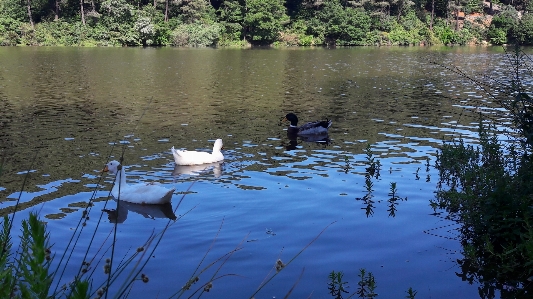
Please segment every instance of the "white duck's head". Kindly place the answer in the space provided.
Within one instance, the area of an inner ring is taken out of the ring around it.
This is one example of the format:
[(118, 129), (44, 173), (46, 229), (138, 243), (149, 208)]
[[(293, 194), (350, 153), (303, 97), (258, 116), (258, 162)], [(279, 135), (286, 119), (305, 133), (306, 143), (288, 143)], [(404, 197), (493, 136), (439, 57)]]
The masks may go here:
[(106, 172), (110, 172), (111, 174), (115, 174), (119, 172), (121, 170), (122, 166), (118, 161), (114, 160), (112, 161), (111, 161), (104, 167), (103, 171)]
[(213, 151), (221, 151), (219, 150), (223, 149), (223, 144), (222, 139), (217, 139), (215, 142), (213, 147)]

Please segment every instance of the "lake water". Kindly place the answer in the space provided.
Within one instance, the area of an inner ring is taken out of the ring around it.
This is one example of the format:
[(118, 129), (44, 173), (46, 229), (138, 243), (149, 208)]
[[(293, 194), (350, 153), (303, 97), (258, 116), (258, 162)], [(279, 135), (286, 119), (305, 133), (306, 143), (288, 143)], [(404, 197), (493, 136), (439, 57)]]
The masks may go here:
[[(282, 298), (293, 288), (291, 298), (329, 298), (328, 273), (342, 271), (350, 293), (356, 292), (361, 267), (374, 274), (379, 298), (402, 298), (410, 286), (418, 292), (417, 298), (479, 298), (476, 286), (460, 280), (456, 260), (462, 257), (455, 224), (429, 208), (439, 178), (434, 166), (436, 154), (443, 140), (461, 137), (475, 144), (480, 111), (504, 129), (506, 117), (468, 80), (430, 62), (456, 66), (475, 78), (492, 73), (498, 75), (506, 65), (502, 48), (398, 48), (302, 49), (256, 49), (29, 48), (0, 48), (0, 155), (5, 159), (0, 181), (0, 215), (11, 214), (20, 194), (19, 211), (16, 215), (14, 233), (20, 232), (20, 221), (31, 211), (38, 211), (52, 235), (55, 269), (76, 228), (83, 229), (75, 248), (59, 285), (69, 282), (86, 259), (96, 286), (104, 280), (104, 259), (111, 256), (111, 242), (116, 221), (115, 266), (145, 243), (152, 234), (161, 232), (171, 222), (154, 253), (155, 240), (141, 258), (150, 260), (142, 272), (150, 278), (149, 283), (134, 282), (129, 298), (168, 298), (202, 270), (198, 282), (182, 295), (187, 297), (211, 279), (215, 279), (211, 291), (201, 296), (212, 298), (248, 298), (275, 272), (276, 259), (289, 264), (256, 294), (254, 298)], [(106, 162), (123, 156), (130, 183), (156, 181), (176, 190), (172, 202), (178, 221), (169, 220), (173, 210), (121, 204), (116, 212), (102, 212), (118, 208), (116, 201), (108, 197), (114, 177), (100, 172)], [(224, 139), (224, 163), (190, 175), (189, 169), (176, 168), (169, 148), (209, 150), (217, 138)], [(302, 122), (328, 118), (333, 120), (328, 142), (289, 141), (282, 118), (287, 112), (295, 112)], [(394, 218), (388, 214), (391, 183), (396, 183), (397, 195), (408, 200), (400, 201)], [(381, 166), (378, 174), (367, 176), (367, 146)], [(364, 201), (368, 179), (372, 184), (373, 214), (367, 215)], [(82, 218), (87, 203), (92, 200), (88, 221)], [(115, 291), (128, 276), (125, 272), (111, 290)]]

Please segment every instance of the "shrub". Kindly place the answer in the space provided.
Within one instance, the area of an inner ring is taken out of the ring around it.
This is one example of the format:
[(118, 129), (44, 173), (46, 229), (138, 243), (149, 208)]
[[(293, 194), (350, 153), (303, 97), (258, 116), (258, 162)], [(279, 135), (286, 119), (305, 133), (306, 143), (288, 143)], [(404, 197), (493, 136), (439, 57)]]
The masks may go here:
[(14, 46), (20, 43), (20, 37), (18, 32), (21, 25), (21, 22), (14, 19), (10, 17), (5, 17), (1, 16), (0, 19), (0, 46)]
[(390, 40), (393, 45), (409, 45), (414, 43), (413, 38), (411, 32), (413, 31), (409, 31), (399, 24), (395, 23), (392, 27), (392, 28), (388, 36)]
[(222, 26), (220, 24), (216, 23), (211, 24), (211, 25), (199, 23), (194, 23), (192, 24), (184, 24), (177, 27), (172, 33), (172, 45), (177, 46), (182, 46), (203, 47), (216, 45), (219, 38), (222, 30)]
[(457, 40), (457, 33), (448, 26), (443, 24), (439, 24), (434, 26), (433, 31), (435, 36), (439, 42), (445, 45), (455, 44)]
[(314, 37), (310, 35), (308, 35), (302, 34), (298, 36), (298, 45), (301, 46), (311, 46), (316, 44)]
[(492, 44), (497, 45), (502, 45), (506, 43), (507, 43), (507, 32), (505, 29), (501, 28), (495, 28), (491, 25), (487, 33), (487, 37)]

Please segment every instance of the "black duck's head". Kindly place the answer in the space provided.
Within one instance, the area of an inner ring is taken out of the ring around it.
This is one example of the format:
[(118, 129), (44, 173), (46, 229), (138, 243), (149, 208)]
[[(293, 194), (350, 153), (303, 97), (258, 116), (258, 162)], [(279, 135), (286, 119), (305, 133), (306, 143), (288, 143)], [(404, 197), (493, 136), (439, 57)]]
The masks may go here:
[(297, 126), (298, 120), (297, 116), (293, 113), (288, 113), (285, 117), (286, 120), (290, 121), (291, 125), (293, 126)]

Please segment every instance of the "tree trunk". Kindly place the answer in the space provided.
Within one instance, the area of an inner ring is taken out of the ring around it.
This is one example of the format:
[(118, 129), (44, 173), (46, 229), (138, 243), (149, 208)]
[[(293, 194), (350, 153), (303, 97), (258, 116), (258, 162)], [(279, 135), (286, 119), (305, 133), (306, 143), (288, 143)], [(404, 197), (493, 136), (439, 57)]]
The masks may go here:
[(27, 0), (27, 8), (29, 20), (31, 25), (32, 29), (34, 29), (34, 24), (32, 16), (31, 7), (31, 3), (30, 1), (32, 0)]
[(402, 4), (404, 3), (402, 1), (400, 5), (399, 5), (397, 18), (397, 22), (400, 22), (400, 19), (403, 6)]
[(55, 0), (54, 8), (54, 12), (55, 16), (54, 17), (54, 21), (58, 21), (59, 19), (59, 0)]
[(430, 21), (430, 30), (433, 31), (434, 14), (435, 2), (435, 0), (432, 0), (431, 18)]
[(459, 10), (460, 12), (459, 8), (457, 8), (455, 14), (456, 12), (456, 23), (455, 30), (458, 31), (459, 31)]
[(168, 14), (169, 4), (169, 0), (166, 0), (165, 3), (165, 10), (164, 21), (167, 22), (168, 22)]
[(80, 8), (82, 23), (85, 26), (86, 25), (85, 18), (84, 8), (83, 3), (84, 5), (84, 0), (80, 0)]

